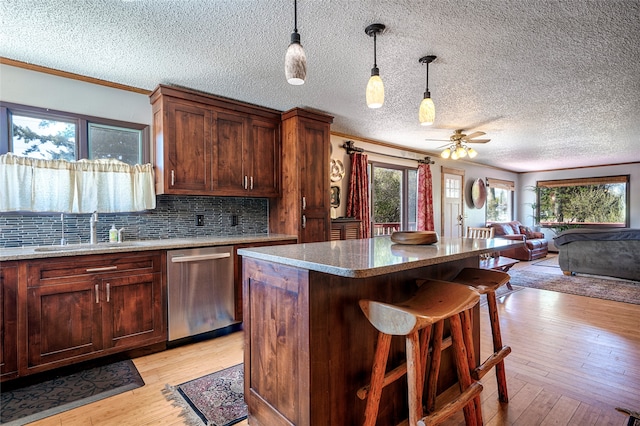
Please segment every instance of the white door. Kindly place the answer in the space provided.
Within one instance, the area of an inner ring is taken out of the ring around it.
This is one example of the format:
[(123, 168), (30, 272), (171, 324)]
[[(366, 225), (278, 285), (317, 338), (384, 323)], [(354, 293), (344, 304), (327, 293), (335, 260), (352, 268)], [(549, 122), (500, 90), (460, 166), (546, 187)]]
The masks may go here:
[(463, 237), (463, 175), (454, 171), (453, 173), (443, 172), (442, 199), (443, 212), (442, 221), (442, 235), (448, 237)]

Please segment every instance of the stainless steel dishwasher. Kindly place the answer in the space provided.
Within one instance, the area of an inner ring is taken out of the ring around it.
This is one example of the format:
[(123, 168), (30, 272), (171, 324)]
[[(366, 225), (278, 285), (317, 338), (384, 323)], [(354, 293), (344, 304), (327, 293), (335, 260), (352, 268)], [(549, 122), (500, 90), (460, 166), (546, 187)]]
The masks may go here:
[(227, 246), (174, 250), (167, 251), (168, 301), (168, 340), (171, 341), (222, 328), (238, 322), (235, 318), (235, 301), (233, 263), (233, 246)]

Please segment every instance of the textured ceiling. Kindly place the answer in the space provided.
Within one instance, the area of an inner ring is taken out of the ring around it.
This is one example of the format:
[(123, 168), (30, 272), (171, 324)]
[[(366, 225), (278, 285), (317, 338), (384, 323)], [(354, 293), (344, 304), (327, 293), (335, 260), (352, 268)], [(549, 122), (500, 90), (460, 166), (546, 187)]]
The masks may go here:
[[(179, 85), (280, 110), (301, 106), (324, 111), (336, 117), (331, 130), (435, 153), (443, 143), (424, 139), (447, 139), (454, 129), (481, 130), (492, 140), (488, 144), (472, 146), (480, 153), (473, 161), (516, 171), (531, 171), (640, 161), (640, 0), (439, 0), (435, 1), (379, 0), (299, 0), (298, 5), (298, 27), (308, 60), (307, 82), (301, 87), (286, 84), (283, 62), (293, 27), (293, 0), (2, 0), (0, 56), (150, 90), (160, 83)], [(386, 90), (385, 106), (375, 111), (366, 107), (364, 93), (373, 63), (373, 40), (363, 32), (367, 25), (380, 22), (388, 27), (377, 39), (377, 61)], [(439, 57), (429, 68), (429, 87), (437, 109), (436, 122), (430, 129), (419, 125), (417, 112), (425, 87), (425, 69), (417, 60), (428, 53)]]

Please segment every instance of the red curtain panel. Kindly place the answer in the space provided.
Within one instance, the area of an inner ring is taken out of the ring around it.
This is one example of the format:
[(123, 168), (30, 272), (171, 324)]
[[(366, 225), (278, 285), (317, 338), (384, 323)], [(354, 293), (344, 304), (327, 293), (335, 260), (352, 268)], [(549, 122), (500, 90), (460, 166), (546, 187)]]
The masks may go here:
[(362, 238), (371, 238), (369, 199), (369, 181), (367, 171), (367, 155), (360, 153), (353, 153), (350, 155), (351, 161), (349, 191), (347, 202), (347, 217), (353, 217), (361, 221), (362, 231)]
[(433, 203), (432, 178), (429, 164), (419, 164), (418, 169), (418, 201), (417, 224), (417, 230), (431, 231), (435, 230), (434, 223)]

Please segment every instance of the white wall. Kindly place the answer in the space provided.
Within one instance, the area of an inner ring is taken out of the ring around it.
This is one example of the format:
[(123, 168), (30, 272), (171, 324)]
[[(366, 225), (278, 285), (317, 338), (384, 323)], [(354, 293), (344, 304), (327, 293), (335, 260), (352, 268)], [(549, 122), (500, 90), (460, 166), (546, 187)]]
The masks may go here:
[(0, 100), (20, 104), (117, 120), (152, 125), (152, 110), (148, 95), (118, 89), (15, 67), (0, 63)]

